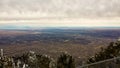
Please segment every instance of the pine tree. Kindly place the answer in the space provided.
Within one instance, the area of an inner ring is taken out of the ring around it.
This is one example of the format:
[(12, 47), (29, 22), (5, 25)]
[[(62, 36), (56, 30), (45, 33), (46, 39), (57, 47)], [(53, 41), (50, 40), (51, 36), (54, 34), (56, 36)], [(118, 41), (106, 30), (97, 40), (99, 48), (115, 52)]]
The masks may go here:
[(88, 63), (92, 63), (104, 60), (113, 58), (119, 56), (120, 56), (120, 41), (116, 41), (118, 42), (112, 42), (109, 44), (110, 45), (106, 47), (108, 48), (101, 48), (101, 51), (95, 54), (95, 56), (88, 58), (88, 62), (87, 60)]
[(74, 59), (72, 58), (73, 57), (67, 54), (63, 53), (62, 56), (61, 54), (57, 61), (57, 68), (75, 68), (75, 66)]
[(42, 55), (37, 55), (37, 64), (36, 62), (37, 67), (42, 68), (49, 68), (49, 65), (51, 61), (50, 56), (49, 58), (46, 54), (46, 56)]

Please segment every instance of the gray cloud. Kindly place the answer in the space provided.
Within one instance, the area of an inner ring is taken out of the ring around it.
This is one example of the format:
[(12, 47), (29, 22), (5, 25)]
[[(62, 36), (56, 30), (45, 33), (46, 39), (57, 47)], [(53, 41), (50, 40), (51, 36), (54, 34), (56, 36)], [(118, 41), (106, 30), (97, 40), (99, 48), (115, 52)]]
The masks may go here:
[(71, 17), (119, 17), (120, 15), (120, 1), (118, 0), (0, 0), (0, 12), (1, 16), (5, 16), (5, 15), (7, 16), (11, 15), (20, 16), (18, 15), (22, 16), (22, 15), (24, 16), (29, 15), (27, 16), (31, 15), (47, 17), (47, 16), (51, 16), (55, 17), (53, 16), (60, 17), (58, 16)]

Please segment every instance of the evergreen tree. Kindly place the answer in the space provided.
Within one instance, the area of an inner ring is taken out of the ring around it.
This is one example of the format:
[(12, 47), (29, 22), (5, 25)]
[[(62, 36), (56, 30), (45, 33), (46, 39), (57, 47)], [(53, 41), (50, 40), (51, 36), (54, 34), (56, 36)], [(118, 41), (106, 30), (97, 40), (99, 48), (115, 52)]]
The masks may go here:
[(63, 53), (62, 56), (61, 54), (57, 61), (57, 68), (75, 68), (75, 66), (74, 59), (72, 58), (73, 57), (67, 54)]
[(37, 64), (36, 62), (37, 67), (42, 68), (51, 68), (49, 66), (51, 61), (50, 57), (46, 55), (46, 56), (41, 55), (37, 55)]
[(101, 48), (101, 51), (95, 54), (95, 56), (88, 58), (88, 62), (87, 60), (88, 63), (92, 63), (104, 60), (113, 58), (119, 56), (120, 56), (120, 41), (116, 41), (118, 42), (112, 42), (109, 44), (110, 45), (106, 47), (108, 48)]

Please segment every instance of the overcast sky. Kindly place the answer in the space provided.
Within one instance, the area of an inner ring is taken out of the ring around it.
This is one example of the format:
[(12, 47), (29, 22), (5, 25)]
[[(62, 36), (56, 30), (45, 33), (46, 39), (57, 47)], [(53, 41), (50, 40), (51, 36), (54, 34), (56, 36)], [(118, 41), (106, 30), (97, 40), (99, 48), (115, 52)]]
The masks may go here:
[(21, 25), (23, 29), (23, 26), (28, 27), (41, 27), (66, 26), (70, 27), (70, 26), (74, 27), (83, 26), (91, 27), (98, 26), (115, 26), (119, 27), (120, 25), (120, 1), (118, 0), (0, 0), (0, 27), (6, 26), (10, 26), (10, 28), (12, 24), (13, 25), (18, 27), (18, 23), (20, 27)]

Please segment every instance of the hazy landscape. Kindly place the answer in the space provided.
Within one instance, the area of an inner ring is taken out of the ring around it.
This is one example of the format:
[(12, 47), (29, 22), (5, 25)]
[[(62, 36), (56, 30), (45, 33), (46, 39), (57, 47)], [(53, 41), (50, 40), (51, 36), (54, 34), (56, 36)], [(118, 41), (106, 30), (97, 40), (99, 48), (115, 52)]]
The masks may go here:
[(58, 56), (63, 52), (66, 52), (73, 56), (76, 60), (77, 64), (81, 63), (79, 62), (83, 60), (84, 60), (89, 57), (94, 55), (95, 53), (99, 51), (101, 47), (107, 47), (110, 42), (115, 41), (120, 37), (120, 29), (118, 28), (113, 28), (115, 29), (109, 28), (75, 28), (43, 28), (45, 29), (31, 30), (27, 30), (29, 29), (23, 30), (17, 30), (13, 29), (9, 30), (6, 29), (0, 30), (0, 48), (4, 49), (4, 54), (8, 56), (19, 55), (20, 55), (26, 52), (30, 51), (34, 51), (39, 54), (46, 54), (56, 58)]
[[(115, 60), (120, 58), (120, 6), (120, 1), (118, 0), (64, 0), (0, 0), (0, 68), (75, 68), (79, 68), (79, 66), (83, 66), (82, 68), (112, 68), (120, 67), (120, 60)], [(94, 63), (99, 63), (98, 65), (92, 65), (93, 67), (86, 66), (84, 67), (84, 65), (90, 64)], [(109, 59), (113, 59), (112, 61), (108, 62), (100, 63), (98, 62), (109, 60)]]

